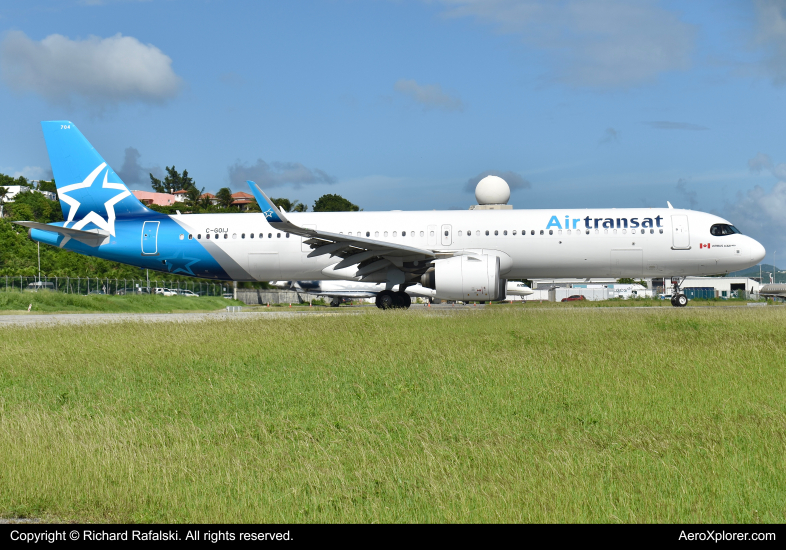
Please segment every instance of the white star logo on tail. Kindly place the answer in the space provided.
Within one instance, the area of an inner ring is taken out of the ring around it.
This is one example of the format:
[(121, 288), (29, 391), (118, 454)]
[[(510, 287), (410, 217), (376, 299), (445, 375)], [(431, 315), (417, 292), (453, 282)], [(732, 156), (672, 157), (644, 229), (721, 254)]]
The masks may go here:
[[(92, 211), (74, 224), (72, 229), (81, 229), (91, 223), (115, 236), (115, 216), (114, 205), (131, 194), (123, 183), (111, 183), (107, 182), (109, 169), (105, 172), (102, 189), (114, 189), (120, 192), (103, 203), (107, 216), (106, 220), (98, 212)], [(72, 184), (62, 188), (59, 191), (60, 200), (64, 202), (70, 206), (68, 217), (64, 224), (66, 228), (72, 222), (82, 202), (67, 194), (75, 191), (91, 187), (101, 171), (108, 166), (103, 162), (89, 174), (83, 182)]]

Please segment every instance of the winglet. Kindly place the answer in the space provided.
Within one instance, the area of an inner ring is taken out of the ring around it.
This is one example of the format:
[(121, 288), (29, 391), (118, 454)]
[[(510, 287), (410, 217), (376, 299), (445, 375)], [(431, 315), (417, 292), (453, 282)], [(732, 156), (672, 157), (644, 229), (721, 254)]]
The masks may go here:
[(669, 209), (673, 209), (674, 208), (668, 200), (667, 203)]
[[(253, 181), (247, 180), (247, 183), (256, 199), (266, 218), (269, 223), (290, 223), (289, 221), (283, 213)], [(267, 206), (267, 210), (265, 210), (265, 205)]]

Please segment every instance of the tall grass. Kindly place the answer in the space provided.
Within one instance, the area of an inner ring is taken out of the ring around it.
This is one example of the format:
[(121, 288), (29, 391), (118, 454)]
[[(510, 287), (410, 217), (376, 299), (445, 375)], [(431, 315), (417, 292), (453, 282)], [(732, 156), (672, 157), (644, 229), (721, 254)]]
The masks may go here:
[(783, 310), (598, 309), (534, 310), (503, 308), (449, 314), (425, 311), (376, 312), (347, 316), (311, 316), (289, 319), (144, 325), (135, 323), (0, 330), (0, 515), (50, 517), (77, 521), (252, 522), (781, 522), (786, 521), (786, 348)]

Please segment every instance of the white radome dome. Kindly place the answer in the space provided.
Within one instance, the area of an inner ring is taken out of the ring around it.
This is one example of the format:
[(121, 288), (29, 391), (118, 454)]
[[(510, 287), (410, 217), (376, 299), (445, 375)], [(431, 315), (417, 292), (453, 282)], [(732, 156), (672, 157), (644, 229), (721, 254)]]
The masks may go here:
[(475, 192), (476, 199), (479, 205), (500, 204), (506, 204), (510, 198), (510, 188), (505, 180), (497, 176), (489, 175), (480, 180), (476, 187)]

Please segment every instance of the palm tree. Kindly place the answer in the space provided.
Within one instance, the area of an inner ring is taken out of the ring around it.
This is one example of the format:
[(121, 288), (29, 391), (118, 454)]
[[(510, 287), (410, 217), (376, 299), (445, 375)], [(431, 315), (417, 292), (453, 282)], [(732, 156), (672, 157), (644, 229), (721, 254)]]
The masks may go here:
[(217, 192), (216, 197), (221, 205), (225, 208), (229, 208), (234, 200), (232, 193), (230, 188), (224, 187)]
[(194, 186), (192, 184), (187, 190), (186, 197), (187, 203), (191, 208), (194, 212), (198, 207), (200, 203), (200, 198), (204, 191), (203, 187), (201, 191)]

